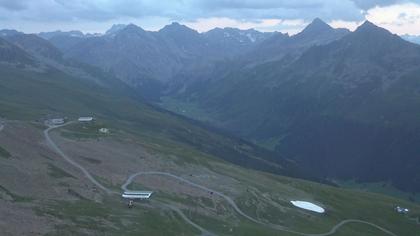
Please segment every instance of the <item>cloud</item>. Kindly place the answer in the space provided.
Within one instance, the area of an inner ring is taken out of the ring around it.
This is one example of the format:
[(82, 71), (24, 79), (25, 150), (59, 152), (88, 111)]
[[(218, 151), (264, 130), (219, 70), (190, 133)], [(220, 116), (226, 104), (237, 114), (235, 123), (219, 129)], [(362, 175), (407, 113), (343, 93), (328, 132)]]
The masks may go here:
[(420, 4), (414, 3), (406, 3), (402, 4), (394, 5), (383, 7), (376, 7), (368, 10), (366, 14), (366, 18), (370, 21), (395, 33), (400, 34), (411, 34), (420, 35)]
[(398, 0), (352, 0), (357, 6), (364, 10), (368, 10), (369, 9), (378, 6), (385, 6), (395, 4), (404, 1)]
[(178, 19), (192, 20), (200, 18), (221, 17), (228, 17), (240, 20), (253, 18), (258, 19), (266, 18), (293, 19), (300, 17), (309, 18), (320, 16), (327, 20), (339, 17), (348, 20), (362, 17), (360, 11), (352, 1), (348, 0), (302, 0), (298, 1), (280, 0), (172, 0), (99, 0), (39, 0), (35, 1), (23, 0), (0, 0), (0, 6), (17, 9), (26, 10), (24, 15), (32, 20), (51, 20), (80, 19), (104, 21), (115, 18), (124, 17), (134, 17), (138, 18), (154, 16), (165, 17), (177, 20)]
[(224, 0), (215, 0), (211, 1), (207, 0), (196, 0), (194, 5), (201, 7), (199, 8), (214, 9), (275, 9), (282, 8), (286, 9), (309, 8), (316, 8), (322, 6), (322, 1), (306, 0), (300, 1), (278, 0), (267, 0), (263, 1), (247, 0), (232, 0), (228, 1)]
[[(367, 16), (372, 17), (372, 9), (390, 7), (399, 5), (420, 3), (420, 0), (301, 0), (297, 1), (283, 0), (155, 0), (25, 0), (0, 0), (0, 23), (3, 27), (18, 28), (33, 32), (49, 29), (61, 25), (63, 29), (72, 26), (81, 30), (90, 31), (97, 25), (98, 31), (103, 29), (106, 25), (114, 23), (138, 23), (146, 29), (155, 28), (163, 22), (177, 21), (184, 22), (201, 30), (208, 28), (212, 25), (222, 26), (251, 27), (269, 31), (280, 30), (292, 33), (300, 29), (314, 18), (319, 17), (326, 21), (337, 25), (354, 27), (355, 23), (363, 21)], [(414, 20), (411, 13), (399, 12), (400, 22), (409, 22)], [(300, 21), (299, 26), (287, 24), (288, 21)], [(152, 19), (159, 19), (158, 23), (153, 22)]]
[(22, 10), (26, 8), (26, 5), (27, 1), (25, 0), (16, 0), (12, 1), (8, 0), (0, 0), (0, 8), (1, 8), (13, 11), (18, 11)]
[(334, 20), (328, 23), (335, 28), (346, 28), (352, 31), (353, 31), (364, 22), (362, 21), (348, 21), (338, 20)]

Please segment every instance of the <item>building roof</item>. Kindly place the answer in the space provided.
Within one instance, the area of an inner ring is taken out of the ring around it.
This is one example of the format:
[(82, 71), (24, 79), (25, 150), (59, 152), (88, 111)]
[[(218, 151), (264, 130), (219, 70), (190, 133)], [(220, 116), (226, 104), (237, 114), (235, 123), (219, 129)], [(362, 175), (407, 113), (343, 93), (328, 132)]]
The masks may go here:
[(55, 119), (50, 119), (48, 122), (55, 124), (61, 124), (65, 122), (64, 118), (53, 118)]
[(93, 117), (79, 117), (78, 120), (81, 121), (89, 121), (93, 120)]
[(151, 191), (125, 191), (122, 195), (123, 198), (134, 199), (145, 199), (150, 198), (153, 192)]
[(150, 191), (125, 191), (124, 194), (134, 195), (139, 194), (151, 194), (154, 192)]

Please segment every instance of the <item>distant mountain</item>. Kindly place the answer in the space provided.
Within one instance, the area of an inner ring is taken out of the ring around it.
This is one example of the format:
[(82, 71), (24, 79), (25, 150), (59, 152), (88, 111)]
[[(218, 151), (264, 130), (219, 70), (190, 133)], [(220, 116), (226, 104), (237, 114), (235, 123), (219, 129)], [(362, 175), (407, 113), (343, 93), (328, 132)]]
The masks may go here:
[[(234, 42), (233, 45), (223, 44), (227, 47), (234, 49), (231, 51), (240, 51), (231, 60), (225, 61), (220, 61), (214, 64), (209, 69), (201, 70), (199, 75), (187, 80), (183, 80), (175, 86), (171, 86), (169, 92), (169, 96), (183, 96), (183, 94), (187, 94), (203, 93), (199, 89), (207, 90), (206, 81), (211, 80), (225, 82), (222, 78), (228, 75), (232, 78), (242, 78), (247, 75), (243, 74), (249, 72), (251, 68), (256, 68), (260, 65), (271, 62), (281, 61), (277, 66), (276, 70), (286, 66), (298, 59), (300, 55), (311, 47), (317, 45), (324, 45), (339, 39), (347, 35), (350, 31), (343, 29), (335, 29), (330, 26), (318, 18), (311, 23), (301, 32), (293, 36), (287, 34), (277, 33), (256, 33), (253, 31), (248, 31), (248, 35), (254, 32), (254, 37), (260, 39), (251, 45), (246, 45), (241, 49), (241, 42)], [(247, 31), (235, 31), (240, 35), (247, 35)], [(223, 32), (227, 33), (232, 30), (228, 29)], [(221, 43), (225, 42), (218, 39)], [(217, 93), (224, 91), (220, 90)]]
[(245, 53), (246, 51), (251, 49), (255, 45), (260, 43), (270, 37), (277, 33), (265, 33), (257, 31), (252, 29), (246, 30), (242, 30), (234, 28), (216, 28), (204, 33), (203, 34), (204, 39), (211, 45), (210, 47), (220, 52), (228, 52), (233, 56)]
[(15, 30), (3, 29), (4, 30), (0, 30), (0, 37), (8, 37), (17, 35), (22, 34), (24, 33)]
[(78, 43), (80, 43), (84, 39), (92, 37), (97, 37), (101, 35), (99, 34), (84, 34), (83, 32), (79, 31), (70, 31), (66, 32), (60, 31), (55, 31), (53, 32), (42, 32), (38, 34), (38, 36), (51, 42), (52, 44), (63, 52), (73, 47)]
[[(99, 37), (73, 38), (70, 44), (64, 39), (56, 40), (57, 35), (49, 40), (64, 52), (65, 57), (81, 61), (85, 63), (99, 67), (114, 74), (127, 84), (137, 89), (145, 96), (156, 101), (165, 87), (175, 81), (185, 81), (194, 77), (201, 73), (206, 74), (214, 69), (214, 61), (221, 61), (235, 56), (244, 52), (263, 40), (270, 34), (266, 34), (251, 30), (247, 31), (228, 29), (220, 30), (228, 32), (238, 37), (235, 46), (235, 41), (217, 42), (217, 32), (209, 32), (201, 34), (179, 23), (173, 23), (156, 32), (146, 31), (135, 25), (115, 25), (104, 35)], [(245, 46), (240, 40), (248, 40)]]
[[(276, 52), (282, 59), (264, 62), (254, 62), (254, 66), (240, 67), (215, 80), (211, 80), (185, 90), (183, 95), (177, 95), (180, 101), (201, 108), (213, 123), (237, 133), (248, 139), (274, 147), (279, 152), (298, 161), (307, 171), (327, 178), (354, 179), (359, 181), (390, 182), (401, 189), (420, 192), (420, 177), (418, 171), (420, 167), (420, 158), (414, 153), (420, 153), (420, 147), (414, 144), (420, 142), (418, 117), (420, 113), (419, 79), (420, 69), (420, 46), (408, 42), (369, 22), (365, 23), (354, 32), (335, 30), (316, 20), (301, 33), (291, 37), (284, 37), (275, 44), (269, 39), (265, 42), (270, 45), (260, 44), (259, 48), (271, 48), (274, 52), (274, 45), (279, 48)], [(272, 58), (267, 50), (266, 58)]]
[(62, 60), (63, 56), (61, 52), (48, 41), (42, 38), (41, 38), (34, 34), (25, 34), (21, 33), (19, 34), (14, 34), (7, 36), (3, 37), (3, 38), (29, 52), (33, 55), (51, 59), (57, 61)]
[[(0, 37), (6, 40), (10, 43), (14, 53), (19, 53), (20, 64), (29, 61), (32, 69), (34, 69), (39, 72), (45, 72), (49, 70), (58, 70), (79, 79), (92, 82), (103, 87), (111, 87), (115, 86), (117, 87), (120, 85), (115, 85), (115, 79), (105, 73), (99, 69), (86, 64), (81, 63), (77, 61), (66, 59), (61, 51), (48, 41), (34, 34), (29, 34), (19, 33), (4, 37)], [(5, 61), (10, 61), (11, 59), (9, 55)], [(29, 58), (24, 60), (21, 58)]]
[(259, 61), (265, 62), (279, 60), (285, 57), (289, 57), (289, 59), (296, 58), (309, 48), (315, 45), (323, 45), (339, 39), (347, 35), (350, 31), (346, 29), (335, 29), (330, 26), (317, 17), (313, 22), (308, 25), (303, 31), (290, 37), (288, 35), (278, 34), (274, 35), (256, 48), (248, 56), (252, 62)]
[(86, 36), (80, 31), (70, 31), (66, 32), (60, 31), (54, 31), (52, 32), (42, 32), (38, 34), (41, 38), (43, 38), (49, 40), (54, 37), (61, 36), (76, 37), (83, 38)]
[(125, 24), (114, 24), (111, 28), (107, 30), (105, 34), (108, 35), (114, 35), (119, 31), (127, 27), (127, 25)]
[(418, 35), (412, 35), (404, 34), (406, 35), (402, 35), (401, 37), (406, 40), (413, 43), (420, 44), (420, 36)]
[(179, 50), (178, 54), (179, 53), (194, 56), (196, 56), (206, 50), (206, 46), (204, 41), (201, 36), (198, 32), (184, 25), (175, 22), (159, 30), (157, 34), (165, 41), (167, 45), (169, 45), (172, 50)]
[(6, 64), (12, 66), (17, 66), (21, 67), (27, 65), (35, 65), (35, 63), (34, 58), (26, 53), (26, 52), (15, 45), (5, 40), (0, 37), (0, 64)]
[(165, 45), (161, 38), (154, 33), (148, 32), (135, 25), (131, 24), (113, 34), (107, 34), (101, 37), (92, 37), (84, 39), (69, 49), (65, 51), (65, 57), (78, 60), (91, 65), (97, 66), (108, 72), (112, 73), (127, 84), (135, 88), (139, 89), (142, 95), (151, 99), (156, 99), (159, 95), (160, 88), (162, 85), (162, 81), (168, 80), (173, 72), (179, 68), (179, 62), (173, 59), (169, 53), (170, 51)]

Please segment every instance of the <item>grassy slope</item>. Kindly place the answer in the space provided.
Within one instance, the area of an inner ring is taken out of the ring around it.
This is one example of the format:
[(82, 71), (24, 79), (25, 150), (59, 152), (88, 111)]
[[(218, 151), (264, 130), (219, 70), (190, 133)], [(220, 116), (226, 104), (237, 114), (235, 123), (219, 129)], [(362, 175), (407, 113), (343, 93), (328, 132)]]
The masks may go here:
[[(157, 136), (153, 137), (146, 135), (137, 135), (138, 141), (150, 152), (159, 155), (174, 155), (180, 158), (176, 163), (182, 171), (184, 164), (200, 166), (218, 174), (235, 179), (238, 183), (233, 186), (221, 186), (221, 188), (229, 188), (240, 193), (235, 200), (240, 208), (248, 214), (263, 221), (285, 225), (295, 230), (308, 233), (321, 233), (326, 232), (343, 219), (360, 219), (375, 223), (388, 229), (399, 235), (415, 235), (419, 226), (405, 216), (395, 213), (393, 209), (396, 205), (406, 206), (412, 210), (410, 217), (420, 213), (420, 209), (418, 205), (382, 195), (349, 190), (327, 186), (311, 182), (259, 172), (241, 168), (220, 160), (216, 157), (199, 151), (194, 147), (188, 144), (179, 143)], [(215, 205), (207, 198), (190, 197), (189, 195), (175, 195), (158, 189), (148, 189), (155, 191), (155, 199), (167, 202), (174, 202), (191, 208), (184, 211), (193, 221), (205, 228), (222, 235), (294, 235), (269, 229), (253, 223), (236, 215), (229, 205), (223, 202)], [(322, 216), (294, 209), (288, 201), (296, 199), (314, 201), (320, 203), (326, 208), (328, 213)], [(362, 235), (366, 236), (381, 235), (379, 231), (371, 227), (360, 224), (349, 224), (339, 230), (336, 235)], [(211, 216), (197, 212), (193, 209), (199, 208), (204, 205), (217, 208), (218, 217)], [(79, 125), (66, 128), (62, 132), (74, 132), (80, 134), (82, 129)], [(82, 140), (96, 131), (87, 129), (85, 133), (77, 138)], [(115, 208), (115, 214), (127, 214), (124, 210)], [(129, 228), (124, 227), (114, 233), (125, 233)], [(145, 188), (138, 184), (133, 184), (133, 188)], [(118, 219), (113, 219), (113, 223), (118, 224)]]
[(269, 164), (259, 161), (262, 156), (281, 165), (288, 165), (289, 163), (281, 161), (277, 154), (271, 153), (254, 145), (232, 137), (227, 137), (217, 132), (211, 132), (197, 124), (192, 124), (192, 122), (164, 111), (158, 110), (129, 96), (131, 92), (118, 84), (110, 89), (98, 87), (97, 85), (79, 80), (59, 71), (52, 70), (45, 73), (37, 73), (15, 69), (8, 67), (0, 67), (0, 114), (9, 119), (41, 119), (49, 114), (57, 114), (71, 118), (86, 115), (92, 115), (109, 121), (114, 124), (136, 133), (147, 134), (152, 140), (157, 138), (177, 143), (187, 143), (202, 151), (216, 155), (234, 163), (263, 170), (279, 173), (286, 173), (292, 175), (299, 175), (293, 170), (282, 170)]
[[(184, 162), (199, 166), (205, 166), (212, 171), (237, 180), (238, 184), (230, 187), (242, 193), (235, 200), (241, 209), (248, 214), (259, 219), (273, 223), (286, 225), (295, 230), (308, 233), (321, 233), (327, 231), (341, 220), (352, 218), (365, 220), (378, 224), (400, 235), (416, 235), (418, 226), (406, 217), (398, 214), (393, 211), (395, 204), (411, 208), (413, 216), (420, 213), (420, 209), (417, 205), (381, 195), (347, 190), (295, 179), (247, 170), (222, 161), (213, 156), (208, 156), (195, 150), (188, 146), (182, 145), (169, 151), (163, 144), (158, 147), (145, 147), (160, 155), (168, 152), (182, 158), (181, 169)], [(39, 208), (40, 215), (53, 214), (72, 222), (82, 229), (93, 229), (98, 232), (106, 231), (111, 235), (134, 235), (144, 233), (153, 233), (157, 235), (164, 235), (169, 232), (160, 230), (164, 228), (180, 234), (192, 235), (195, 231), (169, 212), (160, 213), (140, 205), (133, 211), (121, 207), (122, 203), (112, 198), (100, 204), (84, 200), (76, 202), (69, 206), (65, 204), (53, 203), (46, 208)], [(174, 202), (191, 208), (184, 209), (184, 213), (204, 228), (222, 235), (294, 235), (276, 231), (258, 225), (240, 217), (224, 202), (214, 205), (218, 210), (218, 217), (197, 213), (194, 209), (203, 205), (212, 205), (211, 200), (204, 198), (191, 197), (187, 195), (173, 195), (162, 190), (152, 189), (155, 193), (154, 199), (167, 202)], [(324, 215), (313, 214), (293, 208), (287, 200), (299, 199), (319, 202), (326, 208), (328, 213)], [(351, 224), (342, 228), (337, 234), (345, 236), (358, 235), (372, 236), (381, 235), (379, 231), (367, 226), (358, 224)], [(75, 229), (63, 227), (60, 232), (71, 232)], [(149, 142), (145, 137), (138, 137), (143, 144)], [(77, 217), (87, 217), (86, 221), (79, 221)], [(140, 223), (124, 225), (124, 221)], [(142, 185), (135, 184), (135, 189)], [(255, 197), (251, 192), (256, 194), (260, 197)], [(151, 218), (144, 216), (149, 214)], [(160, 226), (156, 225), (157, 220)]]

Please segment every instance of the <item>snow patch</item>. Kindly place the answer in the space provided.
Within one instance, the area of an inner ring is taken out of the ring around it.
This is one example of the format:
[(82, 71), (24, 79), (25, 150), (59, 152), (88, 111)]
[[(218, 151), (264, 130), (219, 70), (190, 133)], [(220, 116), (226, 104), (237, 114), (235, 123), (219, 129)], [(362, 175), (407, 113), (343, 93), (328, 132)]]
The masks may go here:
[(323, 208), (317, 205), (310, 202), (302, 201), (290, 201), (293, 205), (299, 208), (300, 208), (311, 211), (319, 213), (323, 213), (326, 211)]
[(249, 40), (253, 43), (256, 41), (256, 37), (255, 39), (254, 35), (252, 35), (249, 33), (245, 36), (247, 36)]

